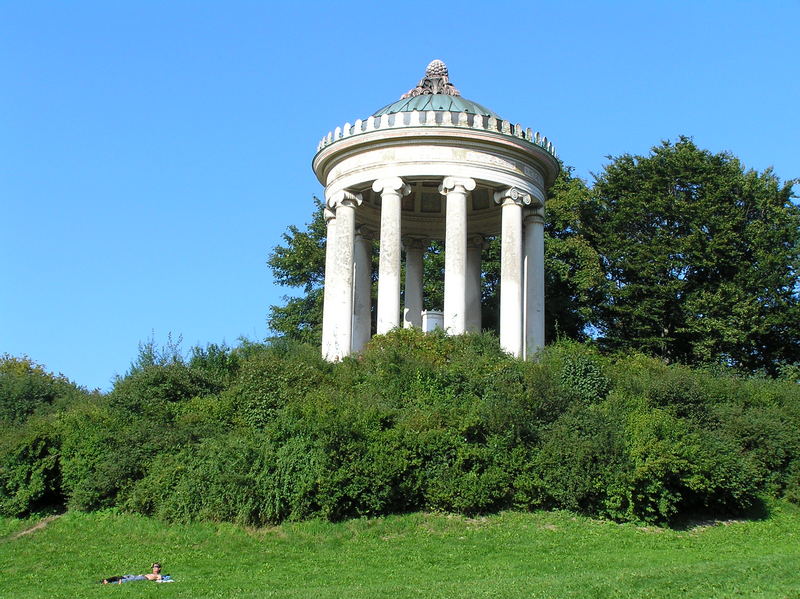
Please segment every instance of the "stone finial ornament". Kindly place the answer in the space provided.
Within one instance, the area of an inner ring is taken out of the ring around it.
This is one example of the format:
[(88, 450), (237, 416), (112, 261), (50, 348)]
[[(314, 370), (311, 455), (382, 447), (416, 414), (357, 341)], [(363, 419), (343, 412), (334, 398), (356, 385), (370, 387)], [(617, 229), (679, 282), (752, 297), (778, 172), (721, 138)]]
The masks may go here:
[(417, 86), (400, 97), (404, 99), (421, 95), (439, 94), (456, 96), (460, 96), (460, 92), (449, 82), (447, 65), (442, 61), (437, 59), (430, 62), (426, 69), (425, 77), (419, 82)]

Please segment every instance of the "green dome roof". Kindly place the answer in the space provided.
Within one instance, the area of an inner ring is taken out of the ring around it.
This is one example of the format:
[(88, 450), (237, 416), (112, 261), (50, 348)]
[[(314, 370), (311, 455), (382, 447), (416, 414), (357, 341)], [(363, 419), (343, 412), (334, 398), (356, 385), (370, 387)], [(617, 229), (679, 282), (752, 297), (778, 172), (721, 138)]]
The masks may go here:
[(444, 94), (425, 94), (400, 99), (382, 108), (373, 114), (373, 116), (403, 112), (436, 110), (437, 111), (465, 112), (471, 114), (500, 118), (496, 113), (481, 105), (460, 96)]

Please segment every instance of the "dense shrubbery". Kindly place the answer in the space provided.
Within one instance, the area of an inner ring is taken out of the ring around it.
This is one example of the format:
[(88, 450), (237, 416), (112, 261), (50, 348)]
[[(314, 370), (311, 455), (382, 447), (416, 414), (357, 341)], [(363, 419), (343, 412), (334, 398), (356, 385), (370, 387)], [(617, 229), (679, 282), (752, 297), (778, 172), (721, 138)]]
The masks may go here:
[(85, 391), (68, 381), (65, 377), (47, 372), (43, 367), (26, 357), (18, 358), (3, 353), (0, 357), (0, 422), (8, 424), (20, 423), (35, 413), (45, 413), (85, 394)]
[[(322, 362), (316, 347), (281, 342), (195, 349), (189, 359), (145, 346), (139, 360), (106, 396), (87, 394), (53, 376), (51, 383), (63, 391), (47, 396), (44, 373), (29, 367), (30, 383), (17, 363), (0, 369), (0, 389), (23, 389), (3, 395), (0, 453), (0, 513), (17, 516), (55, 504), (86, 510), (114, 506), (170, 520), (212, 519), (255, 525), (314, 517), (336, 519), (429, 509), (475, 514), (502, 509), (562, 508), (624, 521), (666, 523), (693, 512), (734, 514), (746, 512), (766, 496), (800, 499), (800, 387), (796, 383), (670, 366), (645, 356), (605, 357), (585, 345), (565, 341), (548, 347), (535, 363), (508, 358), (491, 335), (451, 337), (400, 330), (374, 338), (365, 354), (335, 365)], [(25, 388), (33, 389), (30, 406), (24, 402)]]

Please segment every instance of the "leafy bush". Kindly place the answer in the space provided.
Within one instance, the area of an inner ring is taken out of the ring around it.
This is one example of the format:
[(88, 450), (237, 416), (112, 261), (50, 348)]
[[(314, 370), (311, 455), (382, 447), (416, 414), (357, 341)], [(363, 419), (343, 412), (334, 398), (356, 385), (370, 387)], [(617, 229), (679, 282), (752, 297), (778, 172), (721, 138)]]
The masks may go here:
[(238, 435), (228, 435), (207, 440), (198, 445), (188, 447), (176, 453), (159, 456), (157, 463), (130, 490), (124, 504), (127, 508), (154, 515), (169, 521), (189, 521), (199, 519), (217, 521), (230, 521), (242, 524), (264, 524), (258, 516), (262, 502), (258, 488), (253, 484), (252, 469), (263, 462), (260, 455), (269, 448), (263, 448), (256, 438)]
[(189, 368), (202, 373), (203, 377), (214, 386), (220, 389), (226, 387), (238, 372), (241, 360), (241, 352), (233, 351), (225, 345), (209, 344), (204, 348), (198, 346), (191, 349), (191, 357), (188, 363)]
[(6, 426), (0, 429), (0, 515), (15, 517), (24, 516), (43, 509), (60, 506), (63, 502), (60, 476), (58, 442), (58, 429), (53, 416), (32, 418), (24, 426)]
[(619, 424), (595, 407), (578, 405), (564, 414), (542, 432), (542, 441), (535, 458), (535, 468), (545, 491), (535, 489), (546, 507), (558, 507), (589, 514), (604, 514), (608, 490), (614, 487), (630, 468), (625, 449), (624, 431)]
[(719, 432), (737, 446), (739, 451), (754, 462), (755, 470), (753, 476), (759, 490), (774, 496), (780, 495), (789, 484), (790, 470), (793, 464), (800, 463), (800, 420), (795, 411), (774, 405), (761, 406), (726, 403), (716, 406), (714, 412)]
[(58, 402), (65, 403), (76, 400), (86, 395), (85, 391), (62, 376), (49, 373), (40, 365), (25, 357), (19, 358), (4, 354), (0, 356), (0, 422), (19, 423), (35, 412)]
[(743, 514), (759, 501), (759, 494), (800, 501), (800, 386), (789, 382), (750, 378), (722, 369), (693, 370), (637, 355), (604, 357), (590, 346), (563, 341), (544, 348), (535, 362), (522, 362), (505, 355), (493, 334), (451, 336), (401, 329), (372, 339), (366, 352), (332, 365), (322, 361), (317, 347), (281, 340), (266, 344), (243, 342), (234, 349), (209, 345), (186, 360), (176, 351), (144, 346), (128, 374), (117, 380), (111, 394), (50, 402), (12, 429), (7, 425), (0, 444), (0, 511), (14, 516), (54, 502), (85, 510), (116, 506), (170, 520), (210, 519), (256, 525), (317, 517), (333, 520), (425, 509), (477, 514), (513, 507), (524, 509), (564, 509), (626, 521), (668, 523), (693, 512)]
[(182, 363), (170, 363), (165, 365), (148, 365), (116, 380), (109, 396), (111, 406), (150, 420), (161, 420), (171, 415), (170, 404), (181, 402), (196, 396), (213, 393), (222, 390), (200, 370), (191, 368)]
[(688, 423), (661, 409), (631, 414), (628, 427), (629, 453), (632, 466), (623, 484), (616, 487), (617, 495), (610, 498), (611, 515), (618, 518), (658, 523), (669, 522), (681, 513), (700, 511), (723, 513), (741, 513), (751, 508), (756, 500), (757, 487), (754, 481), (752, 465), (741, 456), (733, 445), (715, 438), (712, 434), (695, 429)]
[(441, 462), (429, 478), (425, 494), (426, 507), (434, 509), (457, 512), (470, 515), (494, 511), (510, 505), (512, 476), (497, 459), (497, 448), (489, 444), (473, 444), (454, 440), (452, 459)]
[(153, 465), (155, 458), (166, 450), (174, 451), (180, 448), (183, 437), (166, 416), (155, 418), (144, 417), (130, 411), (129, 404), (123, 409), (105, 401), (79, 405), (62, 416), (61, 463), (64, 493), (70, 508), (89, 510), (113, 506), (117, 504), (120, 493), (143, 476)]
[(795, 459), (789, 467), (787, 475), (787, 482), (784, 494), (784, 497), (791, 502), (795, 504), (800, 504), (800, 459)]
[(240, 361), (239, 371), (231, 384), (221, 395), (222, 401), (229, 401), (237, 414), (237, 420), (247, 426), (257, 429), (262, 429), (273, 419), (281, 408), (293, 400), (301, 401), (313, 389), (320, 385), (323, 379), (323, 371), (319, 364), (322, 359), (315, 355), (315, 360), (297, 359), (278, 348), (255, 352)]

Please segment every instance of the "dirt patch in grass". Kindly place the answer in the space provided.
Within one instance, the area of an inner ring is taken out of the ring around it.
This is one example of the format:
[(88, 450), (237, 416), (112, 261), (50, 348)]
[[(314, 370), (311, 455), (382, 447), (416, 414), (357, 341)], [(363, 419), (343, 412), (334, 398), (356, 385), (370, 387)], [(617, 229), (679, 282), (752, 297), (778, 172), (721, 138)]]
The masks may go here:
[(6, 540), (13, 541), (42, 529), (48, 525), (51, 522), (58, 518), (64, 514), (56, 514), (47, 517), (41, 520), (34, 525), (28, 528), (18, 532), (8, 537)]

